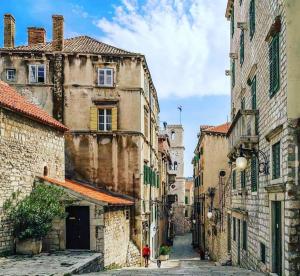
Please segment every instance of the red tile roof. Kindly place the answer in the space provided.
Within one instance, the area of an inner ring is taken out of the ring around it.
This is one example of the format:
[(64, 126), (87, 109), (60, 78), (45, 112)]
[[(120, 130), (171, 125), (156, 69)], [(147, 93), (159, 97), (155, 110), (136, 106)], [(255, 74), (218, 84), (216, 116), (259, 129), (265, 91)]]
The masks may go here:
[(62, 131), (66, 131), (69, 129), (61, 123), (56, 120), (52, 117), (46, 112), (35, 105), (29, 102), (23, 97), (15, 90), (6, 83), (0, 80), (0, 107), (7, 109), (25, 116), (30, 118), (43, 124), (53, 127)]
[(120, 197), (113, 195), (111, 195), (91, 186), (84, 184), (78, 183), (74, 181), (68, 180), (62, 181), (58, 181), (58, 180), (46, 177), (41, 178), (48, 182), (66, 188), (84, 196), (88, 197), (95, 200), (104, 202), (109, 204), (110, 205), (133, 205), (134, 203), (133, 201)]
[(231, 123), (226, 123), (221, 125), (220, 125), (207, 128), (204, 129), (203, 132), (206, 132), (220, 134), (227, 134), (228, 131), (230, 127)]

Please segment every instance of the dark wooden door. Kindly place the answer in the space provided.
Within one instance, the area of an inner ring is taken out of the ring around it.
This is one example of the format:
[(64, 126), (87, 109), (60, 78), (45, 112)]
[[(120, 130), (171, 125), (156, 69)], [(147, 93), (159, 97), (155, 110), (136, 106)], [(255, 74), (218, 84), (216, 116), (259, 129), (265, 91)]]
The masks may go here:
[(281, 203), (280, 201), (276, 201), (274, 202), (273, 203), (273, 226), (272, 224), (273, 240), (273, 272), (277, 273), (278, 275), (282, 275), (282, 235), (281, 208)]
[(68, 214), (66, 221), (66, 249), (90, 249), (90, 229), (89, 206), (70, 206), (65, 209)]
[(227, 252), (230, 253), (231, 253), (231, 218), (229, 214), (227, 217), (227, 232), (228, 230), (227, 235)]

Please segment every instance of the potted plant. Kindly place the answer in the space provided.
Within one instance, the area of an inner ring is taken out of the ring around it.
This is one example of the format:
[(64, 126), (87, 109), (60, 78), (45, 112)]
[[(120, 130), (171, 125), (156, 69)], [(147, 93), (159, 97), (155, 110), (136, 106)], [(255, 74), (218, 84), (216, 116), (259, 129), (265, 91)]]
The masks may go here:
[(171, 250), (170, 247), (166, 246), (167, 245), (162, 245), (160, 248), (160, 259), (161, 261), (165, 261), (169, 259), (169, 254)]
[(20, 192), (14, 193), (11, 198), (6, 201), (4, 205), (4, 209), (13, 225), (14, 235), (16, 239), (16, 252), (19, 254), (29, 254), (31, 255), (40, 253), (42, 248), (42, 240), (52, 228), (52, 222), (54, 218), (61, 218), (65, 217), (65, 205), (62, 199), (65, 195), (64, 191), (54, 186), (52, 186), (37, 184), (30, 194), (19, 200)]

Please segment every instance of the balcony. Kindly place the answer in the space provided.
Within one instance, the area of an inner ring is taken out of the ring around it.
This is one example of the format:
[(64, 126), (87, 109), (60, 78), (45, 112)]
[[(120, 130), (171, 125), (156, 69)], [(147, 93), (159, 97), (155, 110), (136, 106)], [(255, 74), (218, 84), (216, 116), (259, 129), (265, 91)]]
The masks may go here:
[(251, 149), (254, 145), (258, 143), (257, 123), (258, 114), (258, 110), (239, 110), (234, 118), (230, 128), (227, 135), (229, 138), (229, 158), (232, 158), (240, 147), (241, 145), (245, 148)]

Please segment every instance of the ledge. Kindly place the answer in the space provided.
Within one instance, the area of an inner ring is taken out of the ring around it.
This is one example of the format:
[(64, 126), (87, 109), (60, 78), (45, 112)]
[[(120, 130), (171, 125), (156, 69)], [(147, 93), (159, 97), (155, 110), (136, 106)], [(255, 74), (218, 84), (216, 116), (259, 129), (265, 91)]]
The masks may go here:
[(285, 184), (281, 182), (282, 183), (273, 184), (266, 186), (265, 189), (268, 193), (284, 193), (286, 189), (285, 188)]
[(269, 142), (276, 136), (282, 132), (283, 128), (283, 124), (280, 124), (280, 125), (271, 130), (265, 135), (265, 139)]

